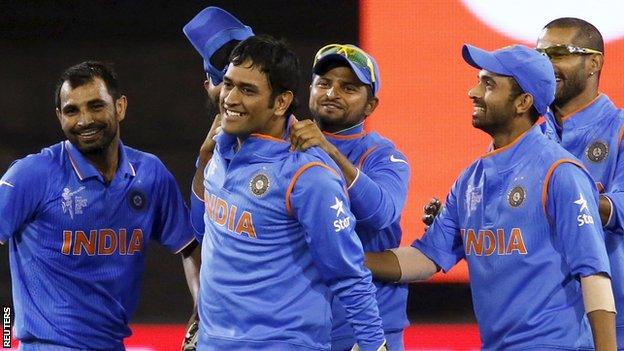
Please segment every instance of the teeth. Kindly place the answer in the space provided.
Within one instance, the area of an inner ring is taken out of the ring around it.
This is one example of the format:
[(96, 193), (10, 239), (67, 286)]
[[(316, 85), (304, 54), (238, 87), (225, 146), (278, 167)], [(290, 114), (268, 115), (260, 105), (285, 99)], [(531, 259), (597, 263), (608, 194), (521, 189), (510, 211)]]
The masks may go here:
[(228, 111), (226, 111), (229, 116), (238, 117), (242, 116), (243, 114), (239, 112), (227, 110)]
[(94, 135), (99, 132), (99, 129), (93, 129), (91, 130), (84, 131), (80, 133), (78, 133), (82, 136), (90, 136)]

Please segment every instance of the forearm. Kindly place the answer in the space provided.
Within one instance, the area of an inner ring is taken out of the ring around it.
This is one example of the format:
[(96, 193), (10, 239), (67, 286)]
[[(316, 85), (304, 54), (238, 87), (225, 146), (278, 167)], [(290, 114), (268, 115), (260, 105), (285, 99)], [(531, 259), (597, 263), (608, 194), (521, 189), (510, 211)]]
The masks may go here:
[(596, 350), (616, 350), (617, 346), (616, 340), (615, 323), (615, 305), (611, 287), (610, 279), (606, 276), (602, 275), (593, 275), (581, 278), (581, 282), (584, 304), (588, 317), (592, 331)]
[(401, 278), (401, 268), (397, 256), (391, 251), (387, 250), (382, 252), (369, 252), (365, 253), (365, 265), (371, 272), (374, 278), (382, 281), (393, 282), (398, 282)]
[(197, 304), (197, 300), (199, 289), (199, 271), (201, 263), (201, 247), (195, 243), (193, 247), (186, 250), (182, 252), (182, 262), (185, 276), (189, 290), (193, 299), (194, 305), (196, 309)]
[(327, 146), (323, 148), (328, 154), (336, 163), (340, 169), (345, 179), (348, 188), (352, 184), (357, 177), (359, 172), (357, 168), (334, 146), (327, 142)]

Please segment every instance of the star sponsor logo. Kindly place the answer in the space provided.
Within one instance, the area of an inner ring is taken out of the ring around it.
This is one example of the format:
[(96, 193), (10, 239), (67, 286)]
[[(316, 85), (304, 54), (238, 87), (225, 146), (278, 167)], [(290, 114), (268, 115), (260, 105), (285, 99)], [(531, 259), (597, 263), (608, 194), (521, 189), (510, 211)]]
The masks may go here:
[(581, 227), (585, 225), (594, 224), (593, 216), (589, 212), (588, 203), (581, 192), (578, 200), (574, 201), (574, 205), (575, 204), (579, 206), (579, 214), (577, 217), (578, 226)]
[(409, 163), (405, 160), (398, 158), (397, 158), (393, 155), (390, 156), (390, 161), (396, 163), (403, 163), (407, 164)]
[[(350, 223), (350, 218), (347, 214), (344, 208), (344, 202), (335, 197), (335, 203), (329, 207), (336, 212), (336, 217), (337, 219), (333, 221), (335, 232), (339, 232), (349, 227)], [(340, 215), (344, 215), (344, 217), (340, 218)]]
[(84, 197), (77, 194), (81, 193), (86, 187), (82, 186), (73, 192), (70, 187), (64, 187), (62, 195), (62, 204), (61, 202), (63, 212), (69, 215), (72, 220), (75, 215), (83, 214), (83, 210), (88, 204), (87, 199)]
[(605, 160), (608, 155), (609, 149), (606, 143), (602, 141), (598, 140), (589, 145), (586, 151), (585, 155), (590, 162), (599, 163)]

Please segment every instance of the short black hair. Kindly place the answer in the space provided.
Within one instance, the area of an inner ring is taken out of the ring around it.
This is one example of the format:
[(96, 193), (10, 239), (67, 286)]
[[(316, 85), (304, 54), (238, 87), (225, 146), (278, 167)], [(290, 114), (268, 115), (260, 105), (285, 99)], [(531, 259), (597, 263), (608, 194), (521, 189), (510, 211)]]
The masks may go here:
[[(516, 80), (510, 77), (509, 76), (509, 80), (511, 83), (511, 92), (509, 97), (509, 101), (513, 101), (514, 99), (520, 95), (525, 93)], [(530, 114), (531, 124), (535, 124), (539, 118), (540, 114), (535, 107), (535, 105), (533, 105), (530, 110)]]
[(272, 107), (275, 99), (279, 95), (287, 91), (291, 91), (293, 95), (293, 100), (286, 112), (287, 116), (293, 113), (298, 105), (297, 92), (300, 76), (299, 59), (295, 53), (283, 39), (277, 39), (267, 35), (257, 35), (248, 38), (238, 44), (231, 53), (229, 62), (237, 66), (249, 60), (252, 66), (266, 74), (269, 85), (272, 90), (269, 107)]
[(61, 75), (57, 82), (54, 99), (56, 108), (60, 109), (60, 92), (62, 85), (67, 81), (72, 89), (89, 83), (95, 80), (95, 78), (99, 78), (103, 80), (107, 88), (108, 92), (115, 101), (121, 97), (117, 75), (112, 65), (97, 61), (85, 61), (66, 69)]
[[(330, 60), (320, 64), (322, 66), (316, 66), (318, 74), (314, 73), (320, 76), (335, 68), (340, 67), (346, 67), (352, 70), (352, 67), (347, 63), (342, 60), (336, 60)], [(362, 83), (366, 87), (367, 95), (367, 101), (369, 101), (375, 97), (371, 85)]]
[(554, 20), (545, 25), (543, 29), (558, 28), (572, 28), (577, 30), (574, 38), (573, 39), (575, 45), (599, 51), (604, 54), (604, 43), (603, 38), (599, 30), (592, 24), (582, 19), (570, 17), (563, 17)]

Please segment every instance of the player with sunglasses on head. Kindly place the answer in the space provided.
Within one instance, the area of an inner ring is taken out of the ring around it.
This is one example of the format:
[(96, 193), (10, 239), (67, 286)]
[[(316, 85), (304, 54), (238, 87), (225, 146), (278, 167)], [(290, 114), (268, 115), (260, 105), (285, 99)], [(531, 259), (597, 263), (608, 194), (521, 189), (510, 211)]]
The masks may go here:
[[(581, 161), (594, 179), (600, 192), (599, 208), (602, 225), (604, 226), (606, 245), (611, 265), (612, 283), (617, 310), (624, 311), (624, 231), (622, 227), (624, 218), (624, 147), (622, 140), (624, 133), (624, 112), (616, 107), (606, 95), (599, 92), (599, 81), (604, 62), (604, 45), (601, 33), (591, 24), (579, 18), (560, 18), (547, 23), (537, 41), (537, 50), (548, 57), (553, 65), (557, 81), (557, 92), (552, 106), (553, 114), (545, 115), (546, 121), (542, 126), (546, 135), (558, 142)], [(616, 323), (618, 331), (618, 347), (624, 350), (624, 313), (618, 313)]]
[[(374, 132), (364, 132), (364, 121), (377, 107), (380, 84), (378, 67), (373, 57), (354, 45), (331, 44), (320, 49), (314, 58), (312, 82), (310, 88), (309, 108), (315, 120), (306, 120), (294, 123), (290, 137), (294, 149), (305, 150), (316, 145), (329, 154), (339, 167), (347, 183), (351, 209), (357, 220), (356, 231), (366, 251), (378, 252), (399, 246), (402, 233), (400, 225), (401, 214), (405, 203), (409, 178), (409, 169), (407, 158), (387, 139)], [(403, 329), (409, 323), (406, 314), (407, 286), (403, 284), (386, 283), (375, 280), (377, 291), (376, 295), (387, 341), (391, 350), (403, 350)], [(332, 351), (349, 350), (355, 342), (353, 331), (347, 322), (344, 310), (337, 300), (333, 303)]]

